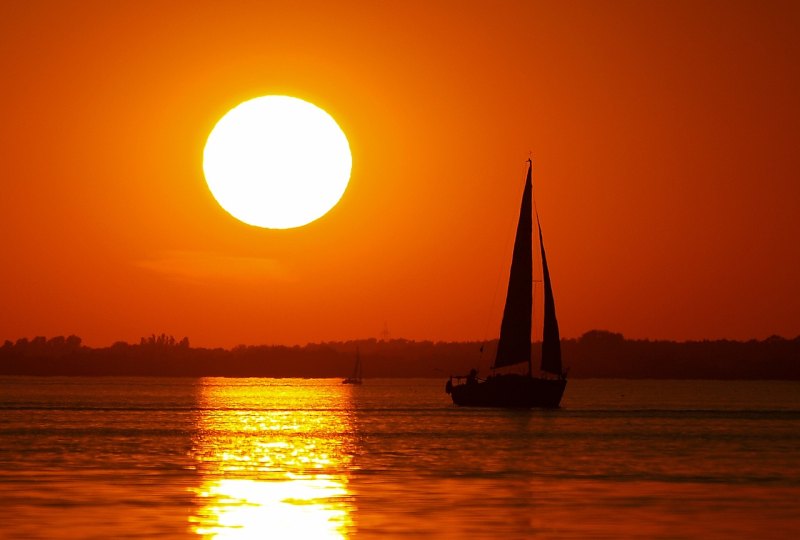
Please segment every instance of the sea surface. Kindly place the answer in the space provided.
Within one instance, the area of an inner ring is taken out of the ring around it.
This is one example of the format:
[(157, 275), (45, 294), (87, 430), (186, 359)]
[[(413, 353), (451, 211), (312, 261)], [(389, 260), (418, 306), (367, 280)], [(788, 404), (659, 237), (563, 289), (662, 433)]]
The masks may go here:
[(800, 382), (570, 380), (559, 411), (455, 408), (443, 390), (445, 380), (366, 379), (362, 386), (341, 385), (339, 380), (262, 379), (56, 378), (0, 377), (0, 538), (304, 538), (800, 538)]

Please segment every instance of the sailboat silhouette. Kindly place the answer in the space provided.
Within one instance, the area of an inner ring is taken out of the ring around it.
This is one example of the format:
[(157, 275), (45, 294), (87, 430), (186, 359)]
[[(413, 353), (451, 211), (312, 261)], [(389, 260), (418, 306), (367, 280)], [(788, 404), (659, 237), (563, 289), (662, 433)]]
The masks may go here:
[[(476, 369), (464, 377), (450, 377), (446, 384), (446, 392), (450, 394), (454, 403), (460, 406), (525, 407), (541, 407), (554, 408), (559, 406), (567, 381), (562, 368), (560, 338), (550, 275), (547, 263), (538, 212), (536, 216), (543, 271), (544, 293), (544, 315), (541, 366), (542, 375), (534, 376), (531, 363), (531, 329), (533, 302), (533, 275), (532, 220), (534, 212), (532, 201), (532, 162), (529, 158), (527, 175), (516, 234), (507, 294), (496, 355), (491, 376), (484, 380), (478, 379)], [(523, 363), (528, 363), (527, 374), (511, 373), (497, 374), (496, 369)]]
[(362, 365), (360, 355), (357, 347), (356, 354), (356, 360), (352, 376), (349, 377), (342, 380), (342, 384), (362, 384)]

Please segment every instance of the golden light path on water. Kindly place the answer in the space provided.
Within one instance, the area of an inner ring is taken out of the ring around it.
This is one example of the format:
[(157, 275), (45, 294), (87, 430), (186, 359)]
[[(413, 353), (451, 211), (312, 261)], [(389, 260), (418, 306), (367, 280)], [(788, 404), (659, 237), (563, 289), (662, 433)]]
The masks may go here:
[(338, 385), (312, 387), (300, 381), (263, 385), (256, 381), (233, 383), (229, 380), (218, 384), (212, 379), (203, 382), (199, 400), (201, 413), (198, 419), (193, 452), (202, 480), (200, 487), (193, 490), (197, 498), (197, 512), (190, 519), (192, 530), (201, 537), (222, 539), (267, 538), (347, 538), (352, 527), (352, 498), (348, 490), (347, 467), (351, 459), (352, 427), (349, 409), (349, 389)]

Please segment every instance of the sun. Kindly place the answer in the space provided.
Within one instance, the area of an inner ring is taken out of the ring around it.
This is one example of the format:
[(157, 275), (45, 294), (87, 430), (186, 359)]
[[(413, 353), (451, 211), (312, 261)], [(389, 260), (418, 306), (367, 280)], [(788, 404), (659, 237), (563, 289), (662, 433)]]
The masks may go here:
[(232, 109), (220, 119), (208, 136), (203, 155), (203, 169), (209, 189), (222, 208), (242, 222), (263, 228), (284, 229), (306, 225), (327, 213), (341, 198), (349, 182), (352, 158), (347, 138), (334, 119), (322, 109), (304, 100), (288, 96), (268, 95), (245, 101)]

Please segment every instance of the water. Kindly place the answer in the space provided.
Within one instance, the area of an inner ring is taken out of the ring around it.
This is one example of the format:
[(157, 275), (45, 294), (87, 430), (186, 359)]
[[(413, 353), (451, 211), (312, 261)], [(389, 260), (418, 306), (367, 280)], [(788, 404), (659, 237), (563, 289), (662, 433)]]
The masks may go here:
[(363, 386), (341, 385), (338, 380), (95, 378), (0, 378), (0, 538), (387, 538), (791, 538), (800, 535), (800, 382), (765, 382), (570, 380), (561, 411), (518, 411), (454, 408), (443, 390), (443, 380), (367, 380)]

